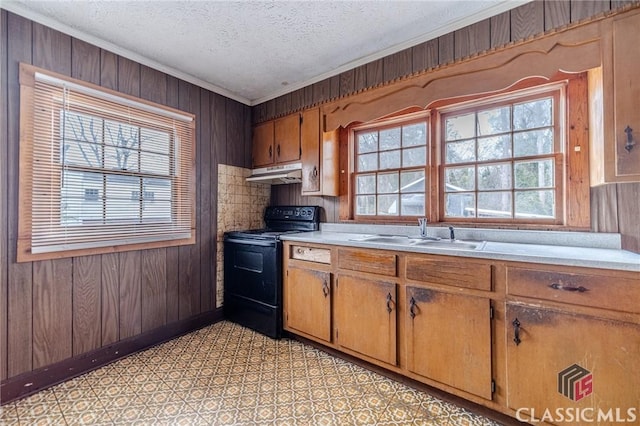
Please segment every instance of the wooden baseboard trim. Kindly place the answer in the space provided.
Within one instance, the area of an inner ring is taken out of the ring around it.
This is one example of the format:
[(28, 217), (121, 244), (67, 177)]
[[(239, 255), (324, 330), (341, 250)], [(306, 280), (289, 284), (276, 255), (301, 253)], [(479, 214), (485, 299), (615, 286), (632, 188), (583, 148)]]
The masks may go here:
[(54, 364), (9, 378), (0, 383), (0, 406), (22, 398), (113, 362), (132, 354), (217, 322), (223, 319), (223, 310), (218, 309), (167, 325), (138, 335)]

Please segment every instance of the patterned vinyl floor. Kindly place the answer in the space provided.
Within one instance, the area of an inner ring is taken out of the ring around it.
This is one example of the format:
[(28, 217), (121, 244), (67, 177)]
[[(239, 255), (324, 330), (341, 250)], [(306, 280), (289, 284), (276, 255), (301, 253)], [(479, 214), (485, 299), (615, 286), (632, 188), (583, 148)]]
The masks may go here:
[(17, 425), (53, 424), (58, 425), (125, 425), (449, 425), (498, 425), (490, 420), (299, 342), (287, 339), (276, 341), (235, 324), (224, 321), (152, 348), (23, 399), (1, 407), (0, 424)]

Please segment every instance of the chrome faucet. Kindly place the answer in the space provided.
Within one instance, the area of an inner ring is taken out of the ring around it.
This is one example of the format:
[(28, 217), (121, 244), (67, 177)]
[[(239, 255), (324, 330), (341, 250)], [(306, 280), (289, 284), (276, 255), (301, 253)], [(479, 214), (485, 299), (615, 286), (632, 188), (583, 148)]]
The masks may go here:
[(421, 218), (418, 218), (419, 228), (421, 238), (427, 238), (427, 218), (425, 217)]
[(455, 241), (455, 232), (453, 226), (449, 226), (450, 236), (450, 241), (453, 242)]

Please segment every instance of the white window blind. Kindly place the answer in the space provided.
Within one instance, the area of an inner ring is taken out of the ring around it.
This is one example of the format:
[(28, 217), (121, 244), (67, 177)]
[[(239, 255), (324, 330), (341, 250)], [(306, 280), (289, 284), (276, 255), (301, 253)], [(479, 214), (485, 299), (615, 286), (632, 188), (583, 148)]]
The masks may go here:
[(26, 170), (21, 171), (21, 186), (28, 188), (22, 196), (27, 213), (22, 215), (25, 223), (21, 229), (28, 232), (30, 254), (36, 254), (168, 241), (171, 246), (177, 241), (193, 242), (195, 218), (194, 116), (180, 112), (59, 77), (38, 70), (33, 73), (33, 86), (23, 92), (32, 95), (32, 106), (23, 109), (24, 114), (32, 114), (32, 125), (26, 129), (31, 135), (21, 147), (21, 164)]

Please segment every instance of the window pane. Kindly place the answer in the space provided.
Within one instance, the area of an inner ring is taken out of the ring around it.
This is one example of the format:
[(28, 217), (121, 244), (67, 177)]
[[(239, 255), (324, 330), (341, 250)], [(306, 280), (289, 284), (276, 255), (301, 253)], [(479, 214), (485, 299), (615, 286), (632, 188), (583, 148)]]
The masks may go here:
[(547, 98), (514, 105), (513, 109), (514, 119), (514, 129), (516, 130), (529, 129), (541, 127), (550, 126), (553, 124), (553, 98)]
[(411, 171), (401, 172), (400, 177), (400, 188), (401, 192), (420, 192), (424, 193), (425, 189), (425, 174), (424, 170), (419, 170), (417, 171)]
[(542, 190), (538, 191), (515, 191), (515, 218), (529, 218), (536, 219), (553, 218), (555, 209), (555, 194), (553, 190)]
[(418, 216), (424, 216), (425, 212), (425, 199), (424, 192), (420, 194), (405, 194), (401, 195), (401, 215)]
[(171, 222), (171, 201), (155, 201), (151, 203), (147, 203), (143, 206), (142, 215), (142, 223), (167, 223)]
[(375, 132), (363, 133), (359, 133), (357, 137), (358, 145), (358, 153), (365, 153), (372, 152), (378, 150), (378, 135), (377, 131)]
[(466, 193), (456, 194), (445, 194), (445, 215), (449, 217), (475, 217), (475, 194), (471, 193)]
[(448, 141), (464, 139), (475, 137), (475, 113), (447, 118), (445, 123), (446, 129), (446, 140)]
[(61, 225), (79, 225), (93, 223), (100, 223), (102, 220), (102, 175), (97, 173), (80, 172), (65, 170), (63, 174), (63, 185), (61, 189)]
[(405, 147), (421, 145), (426, 145), (426, 123), (422, 122), (407, 126), (403, 126), (402, 131), (402, 146)]
[(378, 193), (387, 193), (398, 192), (399, 189), (398, 184), (398, 172), (392, 173), (382, 173), (378, 175)]
[(372, 154), (358, 155), (358, 171), (370, 171), (378, 169), (377, 159), (378, 155), (377, 153), (370, 153)]
[(510, 106), (498, 108), (482, 111), (478, 113), (478, 136), (486, 135), (490, 135), (507, 132), (511, 130), (511, 125)]
[(94, 167), (98, 168), (102, 167), (102, 119), (69, 111), (61, 113), (64, 119), (63, 138), (64, 139), (62, 156), (64, 164), (78, 165), (85, 167)]
[(511, 163), (501, 164), (497, 164), (478, 166), (478, 190), (512, 189), (512, 180)]
[(149, 153), (141, 153), (141, 159), (140, 163), (142, 172), (170, 176), (170, 160), (168, 155)]
[(403, 167), (409, 167), (422, 166), (426, 165), (426, 146), (416, 148), (406, 149), (402, 150), (402, 163)]
[(487, 137), (478, 139), (478, 161), (484, 161), (502, 159), (511, 157), (511, 139), (509, 135), (503, 135), (501, 136)]
[(552, 129), (542, 129), (538, 130), (518, 133), (514, 133), (514, 156), (519, 157), (533, 155), (549, 154), (554, 152), (554, 148), (553, 133)]
[(398, 215), (398, 194), (393, 194), (391, 195), (378, 195), (378, 208), (377, 215)]
[(400, 150), (395, 150), (393, 151), (380, 152), (380, 169), (399, 168), (401, 167), (400, 158)]
[(105, 121), (105, 168), (115, 170), (121, 170), (138, 171), (138, 151), (139, 146), (138, 137), (138, 128), (126, 124), (108, 121)]
[(478, 208), (477, 217), (498, 218), (512, 218), (512, 192), (502, 192), (478, 193)]
[(446, 143), (446, 154), (445, 163), (450, 164), (468, 162), (475, 161), (476, 158), (475, 153), (475, 140), (466, 140), (466, 141), (450, 143)]
[(169, 155), (170, 151), (170, 134), (166, 132), (142, 128), (140, 130), (140, 149), (146, 152), (146, 151)]
[(375, 215), (376, 197), (375, 195), (366, 195), (364, 196), (356, 196), (356, 214), (361, 215)]
[(358, 175), (356, 181), (357, 179), (356, 192), (358, 194), (375, 194), (375, 175)]
[(475, 190), (475, 167), (457, 167), (455, 168), (447, 168), (445, 171), (445, 191), (447, 192), (466, 191)]
[(554, 186), (554, 161), (549, 159), (535, 161), (521, 162), (515, 163), (515, 188), (550, 188)]
[(171, 222), (171, 179), (148, 179), (143, 179), (142, 208), (142, 218), (143, 222)]
[(380, 131), (380, 150), (399, 149), (400, 147), (400, 128), (398, 127), (396, 128), (388, 129)]
[(140, 214), (141, 197), (140, 190), (140, 178), (126, 176), (112, 175), (108, 175), (106, 179), (105, 219), (107, 223), (124, 222), (137, 222)]

